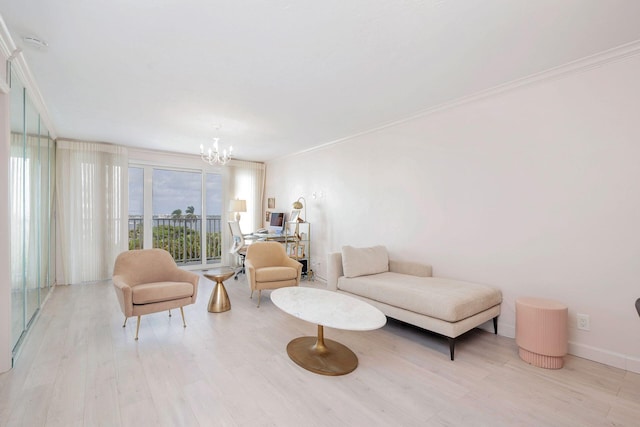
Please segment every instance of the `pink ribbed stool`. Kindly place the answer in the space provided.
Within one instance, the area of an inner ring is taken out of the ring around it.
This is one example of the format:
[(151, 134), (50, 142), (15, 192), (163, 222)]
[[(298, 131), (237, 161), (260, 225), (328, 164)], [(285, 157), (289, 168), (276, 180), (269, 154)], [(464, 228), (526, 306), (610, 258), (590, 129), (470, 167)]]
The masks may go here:
[(518, 298), (516, 302), (516, 342), (519, 347), (519, 355), (522, 360), (535, 366), (548, 369), (559, 369), (563, 367), (563, 356), (567, 355), (568, 345), (568, 328), (567, 324), (568, 314), (568, 307), (556, 301), (538, 298)]

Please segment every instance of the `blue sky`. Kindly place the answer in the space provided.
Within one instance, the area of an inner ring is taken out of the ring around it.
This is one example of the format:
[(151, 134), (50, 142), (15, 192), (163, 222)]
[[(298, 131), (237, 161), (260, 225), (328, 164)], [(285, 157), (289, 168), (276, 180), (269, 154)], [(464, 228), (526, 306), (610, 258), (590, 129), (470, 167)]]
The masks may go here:
[[(152, 178), (152, 191), (153, 215), (171, 214), (174, 210), (179, 209), (184, 213), (189, 205), (194, 206), (196, 215), (201, 215), (201, 172), (190, 172), (159, 169), (153, 169)], [(129, 215), (143, 215), (143, 168), (129, 167)], [(206, 186), (207, 190), (207, 215), (220, 215), (222, 211), (222, 176), (217, 174), (207, 174)]]

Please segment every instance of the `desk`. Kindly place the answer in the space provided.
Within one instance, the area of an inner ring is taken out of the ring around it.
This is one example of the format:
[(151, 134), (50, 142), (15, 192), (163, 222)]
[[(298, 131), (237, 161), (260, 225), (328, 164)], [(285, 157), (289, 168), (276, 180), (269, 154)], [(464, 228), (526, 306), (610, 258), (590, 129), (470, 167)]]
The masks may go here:
[(272, 241), (285, 242), (286, 238), (285, 234), (257, 233), (252, 234), (244, 235), (244, 240), (263, 241)]

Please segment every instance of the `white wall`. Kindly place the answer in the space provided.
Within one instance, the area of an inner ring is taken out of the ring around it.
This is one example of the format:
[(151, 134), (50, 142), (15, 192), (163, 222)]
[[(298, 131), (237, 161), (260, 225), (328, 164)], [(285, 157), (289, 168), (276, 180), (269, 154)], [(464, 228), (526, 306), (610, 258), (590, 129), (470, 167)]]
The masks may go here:
[[(433, 264), (435, 275), (492, 284), (502, 290), (504, 299), (499, 323), (501, 334), (514, 337), (515, 299), (522, 296), (553, 298), (570, 306), (570, 353), (640, 373), (640, 322), (633, 303), (640, 295), (640, 88), (640, 59), (638, 55), (533, 83), (432, 113), (316, 150), (268, 162), (265, 197), (276, 197), (277, 209), (287, 210), (300, 194), (307, 199), (308, 220), (313, 223), (312, 264), (318, 275), (325, 278), (326, 253), (347, 244), (358, 246), (386, 244), (392, 258), (403, 258)], [(590, 314), (591, 330), (587, 332), (575, 329), (576, 313)]]

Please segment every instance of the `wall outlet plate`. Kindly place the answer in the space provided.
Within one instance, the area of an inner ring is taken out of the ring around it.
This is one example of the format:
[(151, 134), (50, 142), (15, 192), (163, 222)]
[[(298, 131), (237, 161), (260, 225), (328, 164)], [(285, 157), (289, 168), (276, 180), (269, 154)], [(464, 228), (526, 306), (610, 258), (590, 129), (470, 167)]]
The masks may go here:
[(577, 316), (577, 329), (582, 330), (589, 331), (590, 329), (590, 319), (589, 315), (585, 314), (578, 313)]

